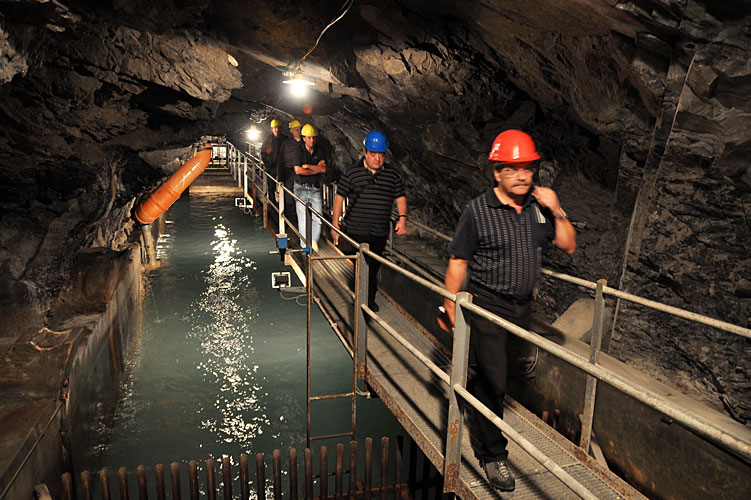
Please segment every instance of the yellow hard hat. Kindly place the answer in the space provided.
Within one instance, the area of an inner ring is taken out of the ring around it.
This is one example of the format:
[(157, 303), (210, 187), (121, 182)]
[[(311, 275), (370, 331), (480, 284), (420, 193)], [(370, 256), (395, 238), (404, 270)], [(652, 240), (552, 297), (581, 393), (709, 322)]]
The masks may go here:
[(301, 135), (303, 136), (310, 137), (314, 137), (318, 135), (318, 134), (315, 128), (310, 124), (307, 124), (302, 127)]
[(302, 125), (300, 121), (296, 120), (292, 120), (289, 124), (289, 129), (298, 128), (302, 127)]
[(277, 119), (272, 119), (270, 123), (270, 127), (279, 127), (280, 123)]

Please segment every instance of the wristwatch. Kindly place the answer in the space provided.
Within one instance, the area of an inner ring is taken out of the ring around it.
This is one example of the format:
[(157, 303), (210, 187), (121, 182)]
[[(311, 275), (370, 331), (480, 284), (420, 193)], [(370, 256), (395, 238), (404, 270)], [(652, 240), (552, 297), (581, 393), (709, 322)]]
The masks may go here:
[(562, 208), (561, 210), (561, 215), (557, 215), (553, 214), (556, 221), (557, 220), (568, 220), (568, 217), (566, 213)]

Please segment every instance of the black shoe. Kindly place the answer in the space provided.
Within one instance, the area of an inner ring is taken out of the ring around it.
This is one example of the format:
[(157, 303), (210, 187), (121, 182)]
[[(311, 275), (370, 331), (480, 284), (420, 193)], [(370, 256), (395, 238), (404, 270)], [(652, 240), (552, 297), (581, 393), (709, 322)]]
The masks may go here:
[(482, 466), (485, 471), (489, 483), (495, 488), (501, 491), (513, 491), (515, 488), (515, 481), (511, 474), (506, 460), (497, 460), (499, 461), (487, 462), (482, 461)]

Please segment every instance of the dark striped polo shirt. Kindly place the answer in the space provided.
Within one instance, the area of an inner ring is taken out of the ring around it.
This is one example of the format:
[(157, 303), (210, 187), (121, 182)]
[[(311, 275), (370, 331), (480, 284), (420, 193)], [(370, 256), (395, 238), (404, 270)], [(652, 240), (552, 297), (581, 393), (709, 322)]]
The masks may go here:
[(279, 180), (284, 180), (295, 175), (294, 168), (294, 161), (295, 151), (300, 148), (303, 143), (302, 138), (300, 141), (296, 141), (293, 137), (289, 137), (282, 143), (281, 150), (282, 159), (281, 160), (282, 166), (280, 169), (280, 173), (281, 177), (276, 178)]
[[(328, 161), (325, 150), (320, 144), (314, 144), (312, 153), (308, 151), (302, 139), (299, 147), (293, 151), (293, 166), (300, 166), (306, 164), (317, 165), (321, 160)], [(295, 174), (294, 182), (298, 184), (302, 184), (319, 185), (323, 177), (323, 174), (303, 175)]]
[(491, 189), (470, 201), (461, 216), (453, 239), (449, 247), (451, 255), (469, 261), (471, 281), (499, 295), (525, 301), (530, 299), (535, 285), (540, 274), (542, 246), (555, 237), (555, 221), (551, 212), (538, 204), (534, 196), (528, 195), (524, 201), (522, 213), (518, 214), (514, 208), (501, 202)]
[(347, 169), (341, 177), (338, 184), (337, 193), (348, 199), (347, 211), (344, 220), (348, 234), (361, 235), (385, 236), (389, 234), (390, 220), (394, 200), (405, 195), (405, 190), (402, 178), (399, 171), (394, 167), (384, 163), (373, 175), (364, 165), (362, 158), (358, 164)]

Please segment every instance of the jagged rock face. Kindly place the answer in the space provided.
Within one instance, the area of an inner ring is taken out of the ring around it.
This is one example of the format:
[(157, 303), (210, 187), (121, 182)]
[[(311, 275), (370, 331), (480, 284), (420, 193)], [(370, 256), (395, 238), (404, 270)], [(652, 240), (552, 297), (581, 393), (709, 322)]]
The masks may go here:
[[(620, 2), (613, 0), (552, 1), (359, 1), (326, 33), (302, 67), (319, 82), (307, 101), (296, 101), (282, 93), (281, 72), (299, 61), (341, 7), (339, 0), (313, 3), (196, 0), (191, 2), (95, 1), (50, 2), (24, 0), (0, 5), (0, 168), (3, 175), (0, 228), (1, 297), (11, 316), (0, 336), (43, 325), (47, 309), (65, 281), (74, 255), (83, 247), (122, 248), (133, 228), (127, 217), (134, 201), (164, 174), (154, 163), (176, 160), (163, 152), (184, 147), (202, 134), (225, 134), (238, 143), (251, 114), (303, 119), (316, 123), (333, 152), (331, 179), (359, 158), (364, 133), (377, 126), (387, 132), (391, 146), (390, 160), (406, 171), (411, 214), (450, 234), (465, 203), (490, 184), (487, 152), (494, 137), (506, 127), (522, 127), (534, 136), (544, 157), (537, 182), (555, 188), (578, 230), (578, 250), (571, 259), (553, 250), (545, 254), (549, 267), (592, 280), (605, 277), (611, 286), (747, 327), (751, 316), (751, 172), (747, 160), (751, 145), (751, 65), (748, 61), (750, 17), (744, 2), (701, 3), (691, 0)], [(612, 334), (610, 352), (747, 423), (751, 417), (749, 342), (732, 335), (622, 304)], [(538, 295), (539, 311), (553, 319), (585, 293), (557, 280), (544, 279)]]

